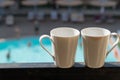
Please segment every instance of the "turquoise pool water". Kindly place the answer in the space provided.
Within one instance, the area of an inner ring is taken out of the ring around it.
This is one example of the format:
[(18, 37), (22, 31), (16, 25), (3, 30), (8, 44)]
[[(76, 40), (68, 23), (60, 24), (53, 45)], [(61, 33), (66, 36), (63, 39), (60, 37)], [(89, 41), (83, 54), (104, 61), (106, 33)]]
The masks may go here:
[[(0, 63), (34, 63), (38, 62), (36, 63), (41, 62), (39, 63), (48, 62), (53, 62), (53, 58), (52, 60), (51, 56), (48, 55), (47, 52), (42, 49), (40, 45), (38, 39), (39, 41), (39, 37), (32, 36), (34, 37), (28, 37), (24, 38), (16, 39), (7, 40), (0, 42)], [(81, 42), (81, 39), (79, 39), (78, 45), (76, 53), (75, 62), (82, 62), (84, 61), (83, 57), (83, 53), (82, 46), (80, 46)], [(114, 56), (113, 52), (111, 52), (106, 59), (106, 62), (113, 62), (117, 61), (114, 57)], [(52, 50), (51, 45), (51, 41), (50, 43), (49, 39), (44, 39), (43, 42), (46, 47), (50, 50)], [(10, 58), (8, 59), (6, 58), (8, 57), (6, 57), (9, 51), (10, 49), (10, 56), (9, 54)], [(28, 46), (28, 43), (31, 43), (31, 46)]]

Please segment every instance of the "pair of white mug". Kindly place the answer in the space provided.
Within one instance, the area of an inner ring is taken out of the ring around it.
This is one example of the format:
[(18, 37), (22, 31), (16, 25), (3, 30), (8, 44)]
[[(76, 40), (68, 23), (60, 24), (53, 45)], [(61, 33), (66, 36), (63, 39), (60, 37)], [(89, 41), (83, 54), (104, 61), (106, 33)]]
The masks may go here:
[[(53, 58), (56, 66), (62, 68), (69, 68), (73, 66), (74, 64), (75, 57), (78, 41), (80, 35), (80, 31), (76, 29), (67, 27), (58, 27), (60, 28), (56, 28), (50, 31), (50, 36), (48, 35), (42, 35), (39, 40), (40, 42), (41, 47), (50, 54)], [(105, 59), (109, 52), (117, 45), (119, 41), (119, 37), (117, 33), (112, 33), (108, 30), (103, 28), (95, 27), (88, 27), (90, 28), (85, 28), (81, 30), (81, 35), (83, 40), (84, 54), (84, 59), (86, 66), (90, 67), (91, 68), (99, 68), (103, 66), (104, 64)], [(52, 41), (53, 51), (54, 49), (54, 54), (52, 54), (46, 49), (42, 43), (42, 39), (44, 38), (48, 38)], [(111, 36), (116, 36), (117, 38), (117, 39), (110, 50), (108, 51), (107, 52), (107, 47), (109, 43), (109, 40)]]

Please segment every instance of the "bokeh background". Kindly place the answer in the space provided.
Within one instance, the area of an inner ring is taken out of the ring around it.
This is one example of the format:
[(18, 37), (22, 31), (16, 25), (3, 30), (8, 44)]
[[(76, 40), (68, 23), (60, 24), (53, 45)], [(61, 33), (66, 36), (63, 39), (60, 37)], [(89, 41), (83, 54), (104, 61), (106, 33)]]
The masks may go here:
[[(0, 0), (0, 45), (0, 53), (3, 54), (4, 57), (9, 59), (11, 55), (9, 54), (12, 53), (13, 49), (11, 50), (10, 46), (15, 43), (14, 40), (32, 36), (32, 38), (37, 37), (39, 37), (44, 34), (49, 34), (50, 30), (57, 27), (72, 27), (77, 29), (80, 30), (87, 27), (102, 27), (108, 29), (112, 32), (118, 32), (116, 33), (120, 34), (120, 0)], [(114, 49), (114, 53), (113, 55), (119, 62), (120, 60), (120, 42), (119, 45)], [(28, 42), (27, 42), (23, 44), (30, 46), (33, 44), (31, 44), (30, 40), (27, 39)], [(112, 38), (110, 42), (110, 46), (114, 42), (115, 38)], [(10, 42), (11, 44), (6, 43), (4, 44), (5, 41), (10, 41), (8, 40), (12, 40), (14, 41)], [(5, 50), (3, 53), (2, 50)]]

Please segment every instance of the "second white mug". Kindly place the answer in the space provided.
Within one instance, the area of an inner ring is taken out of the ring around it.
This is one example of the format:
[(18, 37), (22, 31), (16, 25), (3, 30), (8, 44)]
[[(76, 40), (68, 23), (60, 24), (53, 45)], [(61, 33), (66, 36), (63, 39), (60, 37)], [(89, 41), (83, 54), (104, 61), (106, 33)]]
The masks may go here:
[[(94, 27), (91, 27), (83, 29), (82, 28), (81, 33), (83, 41), (84, 53), (84, 59), (86, 66), (90, 67), (91, 68), (99, 68), (103, 66), (104, 64), (104, 62), (106, 57), (113, 48), (117, 45), (119, 41), (119, 37), (117, 33), (112, 33), (108, 30), (103, 28)], [(109, 45), (109, 40), (111, 36), (116, 36), (117, 38), (117, 39), (112, 46), (112, 48), (108, 51), (107, 52), (108, 43)]]

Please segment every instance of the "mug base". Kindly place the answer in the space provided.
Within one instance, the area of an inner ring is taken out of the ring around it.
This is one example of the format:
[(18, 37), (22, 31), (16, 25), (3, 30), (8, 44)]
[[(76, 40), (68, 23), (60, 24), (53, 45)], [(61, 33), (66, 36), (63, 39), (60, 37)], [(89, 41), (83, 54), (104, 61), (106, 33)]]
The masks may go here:
[(71, 68), (73, 66), (66, 66), (68, 67), (64, 66), (66, 67), (60, 66), (56, 66), (59, 68), (65, 68), (63, 69), (67, 68)]
[(89, 68), (93, 68), (97, 69), (98, 68), (102, 68), (103, 66), (104, 65), (97, 66), (93, 66), (87, 65), (85, 66)]
[(54, 62), (54, 65), (59, 68), (69, 68), (73, 67), (73, 65), (67, 66), (61, 66), (56, 64), (56, 62)]

